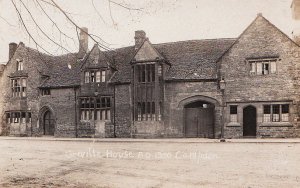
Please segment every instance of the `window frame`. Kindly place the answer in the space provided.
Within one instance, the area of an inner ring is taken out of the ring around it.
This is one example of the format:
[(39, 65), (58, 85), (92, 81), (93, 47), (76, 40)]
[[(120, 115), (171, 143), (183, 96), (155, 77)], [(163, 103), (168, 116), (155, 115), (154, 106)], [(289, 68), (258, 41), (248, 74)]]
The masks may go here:
[(162, 121), (163, 105), (163, 96), (162, 92), (163, 78), (163, 64), (158, 61), (148, 61), (146, 62), (135, 62), (132, 66), (134, 85), (133, 83), (134, 91), (134, 112), (132, 116), (134, 121)]
[(17, 60), (16, 67), (16, 71), (23, 71), (24, 69), (24, 65), (23, 60), (21, 60), (17, 59), (16, 62)]
[(135, 74), (137, 79), (136, 78), (137, 83), (155, 83), (155, 79), (156, 69), (155, 67), (156, 63), (154, 62), (150, 62), (152, 63), (146, 63), (133, 65), (136, 66), (136, 70), (137, 70)]
[(51, 89), (49, 88), (42, 88), (41, 91), (41, 95), (43, 96), (47, 96), (51, 95)]
[[(238, 121), (238, 105), (229, 105), (229, 113), (230, 117), (229, 119), (231, 123), (237, 123)], [(234, 108), (236, 109), (233, 109)]]
[[(263, 122), (266, 123), (270, 123), (285, 122), (289, 122), (290, 120), (290, 104), (284, 103), (286, 104), (264, 104), (263, 107)], [(283, 105), (284, 106), (288, 108), (284, 108), (285, 112), (287, 111), (287, 113), (283, 113)], [(266, 107), (268, 107), (269, 111), (267, 114), (266, 110)], [(276, 113), (273, 112), (276, 111)]]
[(24, 124), (31, 123), (32, 121), (32, 115), (31, 111), (7, 111), (6, 113), (5, 111), (6, 117), (6, 123), (9, 124)]
[(96, 97), (81, 97), (80, 100), (80, 120), (88, 121), (91, 120), (110, 121), (111, 121), (112, 99), (112, 97), (110, 96), (98, 96)]
[(108, 69), (106, 68), (102, 68), (100, 69), (93, 69), (85, 70), (84, 73), (84, 82), (85, 84), (94, 83), (105, 83), (107, 80)]
[(254, 76), (263, 76), (277, 74), (278, 70), (278, 64), (279, 58), (267, 58), (265, 59), (248, 59), (247, 62), (249, 69), (249, 75)]
[(11, 78), (11, 92), (12, 92), (11, 96), (14, 97), (18, 97), (23, 98), (27, 97), (27, 78), (25, 77), (14, 77), (16, 78)]

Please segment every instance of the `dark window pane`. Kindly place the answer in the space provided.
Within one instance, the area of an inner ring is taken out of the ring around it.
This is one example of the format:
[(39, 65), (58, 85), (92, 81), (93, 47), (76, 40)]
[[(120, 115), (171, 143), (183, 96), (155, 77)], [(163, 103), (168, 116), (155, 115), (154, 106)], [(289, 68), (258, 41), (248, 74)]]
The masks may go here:
[(92, 99), (94, 98), (90, 99), (90, 108), (94, 108), (94, 99)]
[(282, 106), (282, 113), (289, 113), (289, 105), (287, 104), (283, 105)]
[(155, 114), (155, 102), (152, 102), (152, 112), (150, 113)]
[(100, 98), (97, 98), (96, 103), (96, 108), (101, 108), (101, 102)]
[(230, 106), (230, 114), (237, 114), (237, 106)]
[(147, 66), (146, 64), (147, 78), (147, 82), (151, 82), (151, 66), (149, 63)]
[(271, 106), (269, 105), (265, 105), (264, 108), (264, 114), (270, 114), (271, 112)]
[(152, 64), (151, 67), (152, 78), (152, 82), (155, 82), (155, 64)]
[(279, 109), (280, 109), (279, 105), (273, 105), (273, 114), (279, 114)]
[(141, 67), (142, 71), (141, 69), (142, 75), (142, 82), (145, 82), (146, 80), (146, 74), (145, 65), (142, 65)]
[(107, 99), (107, 107), (111, 107), (111, 102), (109, 96)]
[(102, 97), (101, 100), (101, 107), (106, 107), (106, 101), (104, 97)]

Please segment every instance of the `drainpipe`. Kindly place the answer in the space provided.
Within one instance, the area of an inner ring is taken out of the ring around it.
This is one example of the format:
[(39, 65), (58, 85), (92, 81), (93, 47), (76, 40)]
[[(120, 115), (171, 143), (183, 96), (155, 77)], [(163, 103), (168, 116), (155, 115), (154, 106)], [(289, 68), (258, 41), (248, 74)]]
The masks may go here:
[(75, 136), (77, 139), (78, 135), (78, 128), (77, 125), (78, 127), (77, 114), (77, 96), (76, 89), (74, 86), (74, 100), (75, 114)]
[(115, 104), (116, 106), (115, 97), (115, 84), (114, 84), (113, 99), (114, 102), (113, 109), (114, 107), (113, 112), (114, 110), (113, 114), (114, 112), (114, 117), (112, 118), (114, 118), (113, 122), (113, 126), (114, 130), (113, 129), (114, 133), (114, 138), (116, 138), (116, 120), (115, 122), (116, 118), (116, 108)]
[(225, 117), (224, 111), (225, 113), (224, 107), (225, 109), (225, 91), (226, 83), (223, 77), (220, 81), (220, 88), (222, 95), (222, 115), (221, 124), (222, 122), (221, 131), (221, 137), (220, 142), (226, 142), (226, 141), (224, 137), (224, 132), (225, 120), (224, 115)]

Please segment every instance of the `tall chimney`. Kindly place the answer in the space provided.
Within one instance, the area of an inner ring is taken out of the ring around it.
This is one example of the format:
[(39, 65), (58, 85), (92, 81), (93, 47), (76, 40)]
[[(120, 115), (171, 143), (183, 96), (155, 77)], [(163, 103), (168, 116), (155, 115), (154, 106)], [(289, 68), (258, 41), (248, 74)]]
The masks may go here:
[(79, 52), (78, 54), (79, 58), (83, 58), (84, 56), (88, 51), (88, 28), (84, 27), (83, 26), (80, 30), (79, 43)]
[(140, 47), (147, 38), (146, 37), (146, 33), (142, 30), (137, 30), (139, 31), (135, 31), (135, 35), (134, 40), (135, 38), (135, 48), (137, 51), (138, 47), (139, 49)]
[(294, 21), (293, 38), (296, 43), (300, 45), (300, 0), (293, 0), (291, 7), (292, 11), (292, 16)]
[(10, 43), (9, 46), (9, 60), (12, 58), (17, 48), (17, 44), (15, 43)]

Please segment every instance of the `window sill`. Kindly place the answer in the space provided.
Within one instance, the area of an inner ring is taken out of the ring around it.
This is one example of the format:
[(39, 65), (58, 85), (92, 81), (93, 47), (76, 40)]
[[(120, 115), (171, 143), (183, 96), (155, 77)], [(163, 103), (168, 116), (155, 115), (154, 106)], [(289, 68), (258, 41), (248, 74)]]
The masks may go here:
[(111, 120), (97, 120), (91, 119), (89, 120), (80, 120), (80, 122), (100, 122), (111, 123)]
[(293, 127), (293, 124), (289, 122), (264, 122), (259, 126), (262, 127)]
[(249, 74), (250, 77), (274, 77), (279, 75), (276, 73), (271, 73), (269, 74)]
[(227, 124), (226, 127), (239, 127), (242, 125), (240, 123), (236, 122), (231, 122)]
[(22, 100), (27, 99), (27, 97), (11, 97), (11, 99)]
[(136, 120), (133, 122), (137, 123), (141, 123), (154, 122), (163, 122), (163, 120), (148, 120), (138, 121)]

